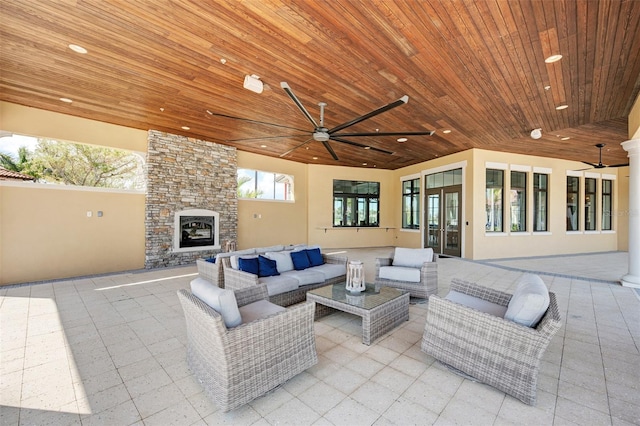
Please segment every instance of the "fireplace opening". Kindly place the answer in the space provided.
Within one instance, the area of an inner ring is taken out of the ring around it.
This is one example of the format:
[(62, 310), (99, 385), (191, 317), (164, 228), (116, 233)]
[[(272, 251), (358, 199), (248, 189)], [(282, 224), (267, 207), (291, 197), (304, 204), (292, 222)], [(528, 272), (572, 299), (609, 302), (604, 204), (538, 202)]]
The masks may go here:
[(175, 217), (174, 251), (188, 251), (218, 249), (220, 248), (219, 235), (218, 213), (213, 211), (200, 209), (193, 209), (176, 212)]
[(181, 232), (180, 244), (180, 248), (191, 247), (195, 247), (215, 245), (215, 237), (214, 232), (215, 222), (215, 218), (211, 216), (182, 216), (180, 220), (181, 224), (180, 228)]

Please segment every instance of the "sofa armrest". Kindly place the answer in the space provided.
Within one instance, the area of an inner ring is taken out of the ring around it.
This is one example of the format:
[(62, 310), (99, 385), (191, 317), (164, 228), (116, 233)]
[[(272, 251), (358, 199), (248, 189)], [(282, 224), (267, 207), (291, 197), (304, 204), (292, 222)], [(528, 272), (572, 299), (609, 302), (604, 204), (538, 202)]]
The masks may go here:
[(205, 259), (197, 259), (196, 264), (199, 276), (219, 287), (224, 288), (224, 277), (221, 276), (222, 274), (221, 266), (218, 259), (215, 263), (206, 261)]
[(323, 260), (324, 258), (325, 263), (336, 264), (341, 264), (346, 265), (347, 263), (347, 258), (346, 256), (342, 256), (332, 255), (322, 254)]
[(512, 295), (504, 292), (479, 285), (475, 283), (456, 278), (453, 278), (451, 284), (450, 290), (459, 292), (497, 304), (501, 306), (508, 306), (510, 300)]

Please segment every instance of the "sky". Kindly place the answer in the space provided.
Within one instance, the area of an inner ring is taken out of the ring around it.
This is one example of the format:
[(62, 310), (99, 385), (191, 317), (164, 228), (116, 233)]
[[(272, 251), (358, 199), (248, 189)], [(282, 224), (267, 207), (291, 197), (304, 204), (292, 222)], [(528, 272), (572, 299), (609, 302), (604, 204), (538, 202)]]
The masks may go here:
[(9, 154), (17, 158), (18, 149), (22, 146), (26, 146), (29, 151), (33, 151), (37, 143), (37, 138), (19, 135), (14, 135), (10, 136), (0, 137), (0, 152)]

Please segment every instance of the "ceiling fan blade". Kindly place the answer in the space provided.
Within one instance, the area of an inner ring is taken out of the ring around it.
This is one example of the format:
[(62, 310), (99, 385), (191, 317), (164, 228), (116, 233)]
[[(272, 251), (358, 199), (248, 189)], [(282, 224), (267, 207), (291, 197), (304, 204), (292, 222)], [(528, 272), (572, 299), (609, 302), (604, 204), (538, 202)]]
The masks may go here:
[(335, 140), (335, 141), (366, 149), (383, 153), (388, 154), (394, 154), (394, 152), (393, 152), (378, 148), (367, 145), (365, 145), (347, 140), (340, 137), (331, 136), (331, 140)]
[(331, 134), (338, 131), (356, 124), (380, 114), (389, 110), (405, 104), (407, 103), (409, 99), (408, 95), (406, 95), (401, 98), (391, 103), (370, 112), (354, 119), (350, 121), (337, 126), (327, 131)]
[(624, 167), (629, 166), (629, 163), (625, 163), (627, 164), (622, 164), (610, 165), (606, 167), (611, 167), (615, 168), (620, 167)]
[(285, 90), (289, 97), (293, 100), (296, 105), (309, 121), (313, 124), (314, 128), (318, 128), (319, 126), (310, 114), (302, 104), (293, 92), (287, 82), (281, 82), (281, 88)]
[(332, 156), (334, 160), (339, 161), (339, 159), (335, 152), (331, 146), (328, 141), (321, 141), (324, 146), (331, 155)]
[(256, 120), (245, 118), (232, 116), (224, 114), (212, 112), (210, 110), (206, 110), (209, 115), (219, 117), (231, 119), (257, 124), (265, 125), (282, 128), (300, 131), (303, 132), (307, 132), (307, 130), (273, 123), (264, 122)]
[(283, 135), (279, 136), (261, 137), (248, 138), (238, 139), (226, 140), (226, 142), (243, 142), (247, 141), (264, 140), (278, 139), (285, 138), (293, 138), (303, 136), (307, 136), (309, 132), (307, 132), (303, 134), (293, 135)]
[(588, 165), (592, 167), (593, 168), (598, 168), (598, 164), (590, 163), (591, 162), (582, 161), (583, 163)]
[(305, 145), (313, 140), (313, 138), (308, 138), (306, 141), (285, 152), (284, 153), (279, 155), (280, 158), (284, 157), (292, 152), (297, 149)]
[(430, 131), (426, 131), (404, 132), (377, 132), (345, 133), (335, 134), (332, 136), (361, 137), (365, 137), (372, 136), (370, 137), (381, 136), (414, 136), (425, 135), (430, 136), (434, 134), (435, 130)]

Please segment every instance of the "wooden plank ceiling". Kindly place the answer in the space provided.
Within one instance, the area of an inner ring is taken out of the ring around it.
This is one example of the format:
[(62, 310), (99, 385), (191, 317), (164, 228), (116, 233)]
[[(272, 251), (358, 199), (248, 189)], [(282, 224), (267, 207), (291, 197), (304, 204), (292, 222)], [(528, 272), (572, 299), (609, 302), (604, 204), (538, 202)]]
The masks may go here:
[[(531, 0), (455, 0), (368, 1), (250, 0), (244, 1), (0, 0), (0, 100), (141, 129), (154, 129), (235, 146), (239, 149), (276, 157), (308, 141), (282, 158), (305, 163), (395, 169), (472, 148), (476, 148), (592, 162), (598, 162), (597, 143), (606, 143), (602, 161), (609, 164), (626, 163), (627, 158), (619, 143), (627, 139), (627, 117), (640, 89), (640, 1)], [(387, 154), (330, 140), (339, 160), (334, 160), (320, 141), (310, 140), (313, 127), (279, 85), (285, 80), (314, 119), (319, 122), (319, 102), (326, 102), (325, 127), (332, 128), (407, 95), (410, 102), (352, 126), (341, 132), (409, 132), (435, 130), (434, 136), (410, 136), (402, 143), (394, 136), (344, 138), (365, 145), (394, 153)], [(265, 86), (261, 95), (242, 88), (246, 74), (259, 75)], [(562, 54), (562, 60), (548, 64), (543, 60), (551, 54)], [(71, 43), (85, 47), (89, 53), (79, 54), (68, 47)], [(528, 134), (535, 128), (542, 129), (542, 139), (534, 140)], [(72, 99), (72, 103), (60, 102), (61, 97)]]

